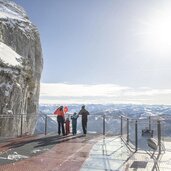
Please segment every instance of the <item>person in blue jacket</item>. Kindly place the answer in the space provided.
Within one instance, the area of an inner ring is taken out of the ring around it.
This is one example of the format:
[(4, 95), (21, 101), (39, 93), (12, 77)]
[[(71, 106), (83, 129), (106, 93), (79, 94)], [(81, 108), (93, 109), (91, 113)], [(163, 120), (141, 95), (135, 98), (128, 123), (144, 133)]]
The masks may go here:
[(71, 116), (72, 124), (72, 133), (73, 135), (77, 134), (77, 119), (79, 116), (76, 112)]

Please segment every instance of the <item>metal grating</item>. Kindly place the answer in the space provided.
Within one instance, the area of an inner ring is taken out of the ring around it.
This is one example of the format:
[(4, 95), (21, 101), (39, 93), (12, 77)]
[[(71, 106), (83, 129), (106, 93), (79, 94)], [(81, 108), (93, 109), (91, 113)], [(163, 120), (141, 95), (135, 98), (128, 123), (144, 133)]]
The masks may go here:
[(146, 168), (148, 162), (142, 161), (134, 161), (131, 166), (130, 168), (136, 168), (134, 169), (142, 168)]

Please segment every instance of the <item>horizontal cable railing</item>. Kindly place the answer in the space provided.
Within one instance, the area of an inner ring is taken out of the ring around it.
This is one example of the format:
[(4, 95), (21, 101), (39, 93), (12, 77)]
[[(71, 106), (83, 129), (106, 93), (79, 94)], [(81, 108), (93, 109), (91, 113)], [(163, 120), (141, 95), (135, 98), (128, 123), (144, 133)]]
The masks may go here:
[[(101, 134), (105, 136), (120, 136), (126, 144), (136, 151), (139, 150), (144, 150), (149, 149), (156, 150), (156, 148), (160, 154), (163, 149), (163, 145), (164, 139), (166, 137), (165, 133), (170, 131), (170, 126), (168, 126), (171, 122), (171, 117), (157, 116), (152, 116), (138, 119), (125, 116), (121, 115), (116, 116), (107, 114), (92, 114), (88, 116), (88, 133)], [(27, 127), (25, 127), (25, 124), (28, 124), (30, 117), (34, 117), (38, 119), (37, 124), (41, 127), (36, 129), (36, 134), (42, 134), (42, 133), (46, 135), (53, 132), (57, 134), (57, 116), (53, 114), (54, 115), (39, 114), (41, 115), (33, 114), (17, 114), (15, 115), (9, 114), (7, 115), (0, 115), (0, 126), (2, 127), (13, 122), (17, 124), (17, 130), (17, 135), (23, 136), (24, 134), (28, 132)], [(78, 119), (77, 124), (78, 132), (82, 132), (81, 121), (81, 115)], [(70, 128), (71, 126), (71, 114), (65, 114), (66, 118), (69, 118), (70, 122)], [(8, 128), (10, 130), (10, 124)], [(168, 136), (169, 139), (171, 136)]]

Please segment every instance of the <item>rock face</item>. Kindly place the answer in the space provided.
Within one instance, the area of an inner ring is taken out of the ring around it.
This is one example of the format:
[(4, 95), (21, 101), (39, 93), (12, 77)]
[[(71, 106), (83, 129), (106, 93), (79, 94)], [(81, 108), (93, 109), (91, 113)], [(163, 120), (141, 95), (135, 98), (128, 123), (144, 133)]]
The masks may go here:
[(43, 64), (41, 47), (38, 30), (29, 20), (24, 10), (13, 2), (6, 0), (0, 0), (0, 115), (10, 116), (10, 118), (0, 118), (0, 136), (13, 136), (20, 135), (21, 131), (23, 133), (32, 134), (34, 130), (37, 118), (38, 110), (39, 98), (40, 80), (42, 69)]

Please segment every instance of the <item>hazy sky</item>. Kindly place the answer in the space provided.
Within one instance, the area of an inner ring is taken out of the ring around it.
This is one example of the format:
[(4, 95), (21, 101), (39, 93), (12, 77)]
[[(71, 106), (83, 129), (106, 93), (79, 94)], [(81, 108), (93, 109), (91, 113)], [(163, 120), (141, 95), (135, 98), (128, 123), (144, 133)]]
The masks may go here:
[[(133, 102), (148, 103), (157, 103), (171, 103), (171, 93), (170, 89), (171, 85), (171, 19), (171, 0), (78, 0), (13, 0), (25, 8), (32, 22), (37, 26), (40, 33), (44, 59), (44, 67), (41, 82), (47, 84), (42, 84), (41, 95), (42, 99), (52, 99), (52, 95), (48, 94), (49, 90), (45, 92), (45, 87), (51, 86), (58, 89), (60, 92), (64, 91), (60, 84), (68, 86), (68, 90), (75, 85), (72, 89), (76, 88), (87, 93), (81, 96), (88, 100), (93, 93), (94, 89), (93, 85), (101, 85), (106, 86), (105, 90), (111, 89), (107, 86), (120, 87), (118, 97), (116, 91), (110, 91), (112, 95), (116, 97), (108, 102), (116, 101), (131, 102), (130, 92), (136, 93), (136, 97)], [(69, 100), (70, 97), (75, 98), (72, 96), (66, 97), (73, 93), (68, 91), (68, 94), (59, 95), (58, 93), (54, 98)], [(92, 97), (98, 101), (97, 95), (103, 90), (99, 90), (99, 93)], [(89, 91), (81, 88), (85, 86), (90, 87)], [(120, 92), (126, 86), (127, 97), (125, 97), (125, 90)], [(147, 95), (146, 92), (147, 89), (153, 92)], [(153, 94), (156, 90), (159, 94), (157, 96)], [(75, 92), (77, 97), (79, 92)], [(105, 97), (103, 93), (102, 99)], [(165, 94), (160, 95), (160, 92)]]

